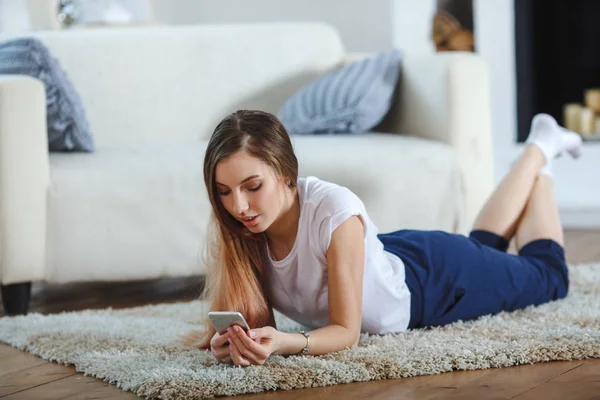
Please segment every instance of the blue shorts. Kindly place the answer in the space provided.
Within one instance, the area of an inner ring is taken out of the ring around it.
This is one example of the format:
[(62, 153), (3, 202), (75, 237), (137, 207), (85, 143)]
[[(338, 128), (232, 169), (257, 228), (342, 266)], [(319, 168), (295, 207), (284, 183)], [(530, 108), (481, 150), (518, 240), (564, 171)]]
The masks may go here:
[(461, 320), (465, 321), (489, 314), (496, 314), (502, 311), (512, 311), (562, 298), (567, 295), (569, 284), (568, 270), (562, 246), (550, 239), (535, 240), (521, 248), (518, 255), (505, 253), (509, 244), (506, 239), (486, 231), (472, 231), (469, 237), (438, 231), (401, 230), (396, 232), (378, 235), (386, 250), (399, 256), (405, 265), (407, 286), (412, 294), (409, 329), (443, 325)]

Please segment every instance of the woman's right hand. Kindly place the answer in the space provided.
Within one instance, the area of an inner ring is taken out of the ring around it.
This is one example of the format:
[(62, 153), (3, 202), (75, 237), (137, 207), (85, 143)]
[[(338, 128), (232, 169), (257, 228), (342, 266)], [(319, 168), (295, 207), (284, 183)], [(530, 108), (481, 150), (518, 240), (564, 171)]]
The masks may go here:
[(227, 332), (222, 335), (221, 336), (217, 331), (210, 341), (211, 347), (211, 351), (217, 360), (223, 363), (231, 364), (232, 360), (230, 356), (228, 337), (228, 333)]

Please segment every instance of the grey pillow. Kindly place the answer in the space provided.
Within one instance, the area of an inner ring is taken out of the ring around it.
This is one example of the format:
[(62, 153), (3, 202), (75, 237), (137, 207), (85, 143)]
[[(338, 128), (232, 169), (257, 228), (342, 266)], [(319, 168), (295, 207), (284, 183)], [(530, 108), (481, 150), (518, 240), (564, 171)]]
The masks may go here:
[(94, 151), (94, 140), (86, 118), (84, 109), (78, 94), (58, 62), (43, 43), (35, 38), (18, 38), (0, 44), (0, 74), (10, 74), (27, 75), (41, 80), (45, 85), (47, 109), (47, 121), (49, 148), (50, 151), (79, 151), (90, 152)]
[(277, 115), (290, 134), (358, 133), (367, 132), (381, 122), (389, 110), (400, 74), (401, 66), (401, 52), (395, 49), (390, 51), (381, 52), (371, 57), (351, 64), (331, 72), (300, 89), (286, 102)]

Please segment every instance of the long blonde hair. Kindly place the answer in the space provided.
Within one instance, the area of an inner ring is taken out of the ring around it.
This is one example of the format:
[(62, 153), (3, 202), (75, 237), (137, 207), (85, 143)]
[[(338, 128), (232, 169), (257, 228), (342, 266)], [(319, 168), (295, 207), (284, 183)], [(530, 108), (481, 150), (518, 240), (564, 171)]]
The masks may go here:
[[(218, 163), (240, 151), (245, 151), (273, 168), (277, 175), (285, 177), (290, 189), (296, 189), (298, 174), (298, 164), (289, 135), (280, 121), (273, 114), (252, 110), (240, 110), (229, 115), (218, 124), (209, 141), (204, 160), (204, 179), (212, 208), (212, 232), (209, 231), (208, 240), (209, 271), (206, 278), (204, 291), (202, 297), (211, 301), (210, 311), (237, 311), (243, 314), (251, 329), (268, 325), (271, 320), (270, 308), (264, 289), (262, 254), (266, 238), (263, 234), (254, 234), (246, 229), (242, 223), (228, 213), (221, 202), (215, 181), (215, 173)], [(182, 338), (184, 344), (205, 349), (210, 348), (210, 340), (216, 332), (209, 320), (205, 320), (205, 330), (190, 332)]]

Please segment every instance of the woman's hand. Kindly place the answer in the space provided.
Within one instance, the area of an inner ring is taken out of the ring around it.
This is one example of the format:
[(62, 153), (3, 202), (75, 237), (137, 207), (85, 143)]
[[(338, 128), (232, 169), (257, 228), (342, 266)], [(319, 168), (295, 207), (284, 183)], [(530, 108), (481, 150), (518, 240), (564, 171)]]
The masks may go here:
[(275, 328), (268, 326), (261, 328), (253, 329), (246, 333), (239, 325), (228, 329), (228, 333), (230, 338), (229, 353), (230, 360), (237, 366), (262, 365), (272, 353), (276, 351), (278, 344), (279, 333)]
[(232, 360), (230, 356), (230, 353), (228, 339), (228, 333), (220, 335), (217, 331), (210, 341), (211, 347), (211, 351), (217, 360), (223, 363), (227, 363), (231, 364)]

